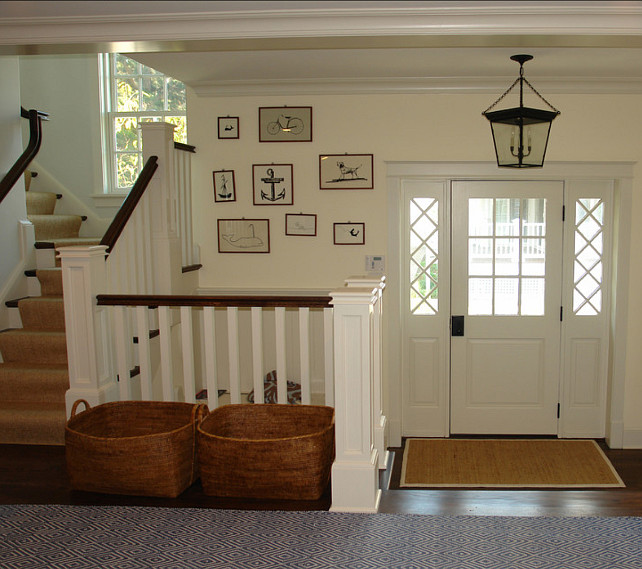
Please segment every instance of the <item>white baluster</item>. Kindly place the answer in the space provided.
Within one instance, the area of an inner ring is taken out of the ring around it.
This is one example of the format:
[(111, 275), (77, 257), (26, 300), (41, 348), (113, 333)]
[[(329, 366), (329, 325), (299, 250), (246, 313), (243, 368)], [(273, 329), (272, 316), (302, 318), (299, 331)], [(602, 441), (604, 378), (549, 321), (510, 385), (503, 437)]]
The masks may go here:
[(334, 406), (334, 339), (333, 328), (334, 324), (333, 319), (334, 317), (332, 308), (324, 308), (324, 368), (325, 390), (325, 404), (328, 406)]
[(152, 374), (152, 370), (150, 346), (148, 316), (148, 309), (144, 306), (136, 306), (136, 313), (139, 361), (141, 384), (141, 396), (142, 400), (153, 400)]
[(228, 344), (230, 384), (231, 403), (236, 404), (241, 402), (240, 371), (239, 341), (238, 332), (238, 308), (234, 307), (227, 307), (228, 327)]
[(174, 386), (173, 373), (172, 341), (171, 334), (171, 315), (169, 306), (158, 306), (158, 313), (160, 340), (161, 378), (162, 392), (164, 401), (174, 401), (174, 397), (173, 386)]
[(254, 398), (254, 403), (264, 403), (263, 367), (263, 309), (260, 307), (252, 307), (251, 311), (252, 319), (252, 342), (253, 364), (253, 376)]
[(184, 395), (185, 401), (190, 403), (195, 402), (195, 374), (193, 342), (192, 313), (192, 308), (188, 306), (183, 306), (180, 308), (181, 320), (181, 335), (182, 345), (183, 367)]
[(288, 404), (287, 388), (286, 344), (285, 323), (285, 307), (275, 307), (275, 328), (276, 350), (277, 391), (277, 402), (280, 404)]
[(299, 339), (301, 386), (301, 400), (302, 404), (311, 404), (311, 388), (310, 365), (310, 312), (308, 307), (299, 307)]
[(128, 326), (128, 320), (126, 316), (126, 310), (124, 306), (114, 306), (112, 309), (113, 338), (116, 356), (116, 368), (119, 379), (119, 392), (120, 400), (124, 401), (132, 399), (132, 394), (130, 372), (132, 368), (130, 353), (131, 333)]
[(208, 405), (210, 409), (218, 408), (218, 388), (217, 355), (215, 320), (215, 308), (207, 306), (203, 310), (203, 346), (205, 357), (205, 379), (208, 396)]

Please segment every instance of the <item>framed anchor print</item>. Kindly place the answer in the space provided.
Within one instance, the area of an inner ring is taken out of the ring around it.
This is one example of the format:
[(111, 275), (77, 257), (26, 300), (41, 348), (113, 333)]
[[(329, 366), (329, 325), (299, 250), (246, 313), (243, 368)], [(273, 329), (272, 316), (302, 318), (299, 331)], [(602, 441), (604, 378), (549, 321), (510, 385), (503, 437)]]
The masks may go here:
[(219, 253), (270, 253), (270, 238), (269, 219), (242, 219), (217, 219), (218, 239), (218, 249)]
[(365, 223), (361, 222), (357, 223), (348, 222), (346, 223), (333, 223), (334, 245), (361, 245), (365, 244)]
[(293, 205), (293, 164), (253, 164), (253, 201), (254, 205)]
[(235, 176), (233, 170), (220, 170), (213, 172), (214, 196), (216, 202), (231, 202), (236, 201)]

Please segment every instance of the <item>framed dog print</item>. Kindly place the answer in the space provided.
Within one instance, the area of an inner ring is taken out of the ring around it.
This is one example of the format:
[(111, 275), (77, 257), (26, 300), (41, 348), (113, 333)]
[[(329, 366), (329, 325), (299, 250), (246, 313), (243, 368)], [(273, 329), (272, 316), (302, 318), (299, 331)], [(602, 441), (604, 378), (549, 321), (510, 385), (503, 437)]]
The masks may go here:
[(365, 223), (360, 222), (358, 223), (346, 222), (348, 223), (334, 223), (334, 244), (339, 245), (361, 245), (365, 244)]
[(217, 219), (218, 239), (218, 249), (219, 253), (270, 253), (270, 238), (269, 219), (243, 219)]
[(253, 201), (254, 205), (293, 205), (293, 164), (255, 164), (253, 167)]
[(285, 214), (285, 234), (292, 236), (316, 236), (317, 232), (317, 214), (305, 214), (302, 213), (298, 214)]
[(231, 202), (236, 201), (236, 195), (234, 171), (230, 170), (213, 171), (213, 178), (215, 202)]
[(312, 107), (259, 107), (259, 142), (308, 142), (312, 141)]
[(239, 117), (231, 117), (218, 117), (218, 139), (239, 139)]
[(326, 154), (319, 157), (320, 190), (337, 189), (374, 189), (373, 168), (373, 154)]

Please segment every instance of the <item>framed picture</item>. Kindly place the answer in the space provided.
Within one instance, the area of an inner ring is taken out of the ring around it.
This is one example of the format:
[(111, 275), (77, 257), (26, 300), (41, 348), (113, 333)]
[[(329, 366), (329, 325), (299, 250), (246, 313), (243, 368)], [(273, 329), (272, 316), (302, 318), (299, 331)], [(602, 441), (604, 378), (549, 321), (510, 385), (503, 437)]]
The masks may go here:
[(285, 214), (285, 234), (292, 236), (316, 236), (317, 232), (317, 214), (305, 214), (302, 213), (298, 214)]
[(360, 222), (358, 223), (346, 222), (348, 223), (334, 223), (334, 244), (339, 245), (361, 245), (365, 244), (365, 223)]
[(218, 117), (218, 139), (239, 139), (239, 117), (231, 117)]
[(320, 189), (324, 190), (333, 189), (374, 189), (373, 168), (373, 154), (327, 154), (319, 156)]
[(236, 201), (235, 178), (233, 170), (220, 170), (213, 172), (214, 197), (216, 202), (231, 202)]
[(259, 107), (259, 142), (308, 142), (312, 141), (312, 107)]
[(253, 167), (253, 201), (254, 205), (293, 205), (293, 164), (255, 164)]
[(218, 239), (218, 249), (219, 253), (270, 253), (270, 240), (269, 219), (243, 219), (217, 219)]

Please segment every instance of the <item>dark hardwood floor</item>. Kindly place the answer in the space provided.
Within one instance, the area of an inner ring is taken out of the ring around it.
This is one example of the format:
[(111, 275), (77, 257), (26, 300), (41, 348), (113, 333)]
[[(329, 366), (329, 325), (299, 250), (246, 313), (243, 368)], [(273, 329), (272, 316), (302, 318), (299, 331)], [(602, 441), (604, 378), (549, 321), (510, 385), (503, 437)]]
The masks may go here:
[[(626, 484), (626, 488), (590, 490), (504, 490), (448, 489), (432, 490), (388, 489), (389, 483), (398, 481), (401, 465), (401, 449), (391, 449), (391, 467), (381, 475), (382, 498), (379, 512), (438, 515), (539, 516), (642, 516), (642, 450), (611, 450), (602, 444), (603, 449)], [(175, 499), (108, 495), (71, 491), (67, 478), (64, 447), (44, 446), (0, 445), (0, 504), (32, 503), (37, 504), (133, 505), (169, 507), (192, 507), (248, 509), (313, 510), (327, 510), (331, 504), (329, 488), (320, 500), (314, 502), (225, 499), (205, 496), (199, 481)]]

